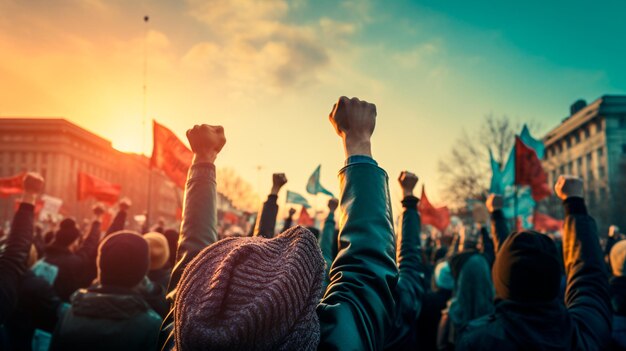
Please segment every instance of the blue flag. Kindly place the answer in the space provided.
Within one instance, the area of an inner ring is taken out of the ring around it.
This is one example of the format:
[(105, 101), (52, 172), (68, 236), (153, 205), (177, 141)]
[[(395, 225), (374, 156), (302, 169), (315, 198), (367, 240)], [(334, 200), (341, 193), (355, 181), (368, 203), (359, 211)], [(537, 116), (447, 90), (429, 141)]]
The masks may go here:
[(497, 194), (503, 194), (503, 189), (501, 189), (502, 177), (499, 163), (495, 161), (491, 149), (489, 149), (490, 163), (492, 172), (492, 176), (490, 184), (490, 188), (489, 192)]
[(321, 192), (322, 193), (334, 197), (334, 195), (320, 184), (320, 177), (321, 165), (318, 166), (310, 177), (307, 183), (306, 188), (307, 192), (311, 194), (316, 195)]
[[(523, 219), (527, 218), (533, 215), (536, 203), (533, 198), (530, 187), (525, 186), (518, 189), (517, 196), (517, 216)], [(503, 213), (506, 218), (515, 218), (515, 187), (508, 187), (504, 194), (504, 202)]]
[(291, 191), (287, 191), (286, 201), (287, 203), (296, 204), (302, 205), (305, 208), (309, 208), (311, 207), (306, 199), (301, 195), (297, 193)]
[(520, 138), (525, 145), (532, 149), (536, 152), (537, 156), (540, 160), (543, 159), (545, 152), (545, 147), (543, 142), (532, 137), (528, 128), (527, 125), (524, 125), (521, 133)]
[(500, 165), (494, 160), (491, 150), (489, 150), (490, 158), (490, 162), (492, 170), (492, 177), (490, 185), (490, 193), (493, 193), (503, 195), (508, 188), (514, 184), (515, 176), (515, 147), (513, 147), (509, 155), (507, 162), (504, 167), (504, 169), (500, 169)]

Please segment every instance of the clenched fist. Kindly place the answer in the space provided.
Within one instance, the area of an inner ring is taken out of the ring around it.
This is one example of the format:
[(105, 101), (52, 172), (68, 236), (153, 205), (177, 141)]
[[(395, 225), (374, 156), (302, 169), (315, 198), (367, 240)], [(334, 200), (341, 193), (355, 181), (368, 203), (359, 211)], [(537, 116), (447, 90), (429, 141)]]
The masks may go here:
[(126, 211), (132, 206), (132, 202), (129, 198), (125, 197), (126, 198), (123, 198), (119, 201), (118, 206), (120, 211)]
[(103, 215), (105, 211), (104, 206), (100, 203), (98, 203), (93, 206), (92, 210), (96, 219), (98, 219)]
[(279, 194), (278, 193), (282, 187), (283, 186), (287, 183), (287, 179), (285, 174), (283, 173), (274, 173), (272, 177), (272, 183), (273, 181), (271, 193), (273, 195)]
[(487, 209), (490, 213), (492, 213), (503, 208), (504, 204), (504, 202), (502, 196), (495, 194), (490, 194), (487, 199), (485, 204)]
[(555, 185), (555, 193), (560, 199), (565, 200), (568, 198), (575, 197), (583, 198), (583, 182), (581, 178), (575, 176), (567, 175), (561, 175), (558, 179)]
[(194, 162), (209, 162), (214, 163), (218, 153), (219, 153), (225, 144), (226, 140), (223, 127), (219, 126), (212, 126), (204, 124), (202, 125), (196, 125), (191, 129), (189, 129), (186, 133), (187, 138), (194, 153)]
[(340, 201), (336, 198), (331, 198), (328, 202), (328, 206), (329, 210), (331, 213), (335, 211), (337, 209), (339, 202)]
[(413, 173), (406, 171), (402, 171), (398, 179), (403, 192), (403, 197), (413, 196), (413, 191), (417, 183), (419, 178)]
[(296, 209), (292, 207), (292, 208), (289, 209), (288, 214), (289, 218), (294, 217), (292, 216), (296, 213)]
[(375, 105), (355, 98), (349, 99), (343, 95), (334, 106), (329, 116), (329, 120), (334, 127), (337, 133), (342, 138), (347, 157), (354, 155), (362, 155), (371, 156), (371, 145), (370, 140), (375, 128), (377, 114)]
[(38, 173), (32, 172), (28, 172), (23, 179), (23, 188), (26, 193), (30, 193), (37, 194), (43, 192), (44, 181), (43, 177)]

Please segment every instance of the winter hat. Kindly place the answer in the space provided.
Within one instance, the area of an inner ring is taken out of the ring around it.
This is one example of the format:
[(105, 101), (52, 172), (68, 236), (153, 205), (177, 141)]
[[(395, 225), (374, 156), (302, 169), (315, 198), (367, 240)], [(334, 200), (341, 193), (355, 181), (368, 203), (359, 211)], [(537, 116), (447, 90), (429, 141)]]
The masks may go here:
[(561, 276), (561, 266), (559, 262), (557, 249), (552, 239), (545, 235), (532, 231), (524, 231), (511, 234), (503, 243), (500, 248), (493, 266), (492, 275), (497, 299), (512, 300), (526, 302), (534, 302), (551, 301), (559, 296)]
[(235, 350), (316, 350), (319, 342), (320, 332), (319, 321), (315, 310), (320, 301), (324, 267), (324, 260), (314, 235), (306, 229), (298, 225), (271, 239), (255, 237), (226, 238), (204, 249), (187, 266), (178, 285), (175, 303), (175, 330), (176, 350), (196, 349)]
[(455, 281), (457, 280), (463, 267), (470, 257), (471, 257), (479, 251), (469, 249), (471, 250), (466, 250), (459, 253), (453, 255), (449, 260), (450, 271), (452, 276)]
[(163, 268), (168, 261), (170, 253), (169, 248), (168, 242), (165, 236), (158, 232), (150, 232), (143, 235), (143, 237), (147, 242), (149, 247), (150, 259), (150, 270), (157, 270)]
[(97, 261), (99, 282), (103, 285), (108, 285), (126, 287), (131, 288), (139, 284), (148, 271), (149, 265), (149, 249), (147, 241), (138, 233), (129, 231), (120, 231), (110, 235), (101, 242), (98, 248), (98, 252)]
[(616, 243), (611, 249), (610, 254), (610, 263), (612, 270), (614, 276), (624, 276), (624, 266), (626, 263), (626, 240), (621, 240)]
[(58, 229), (55, 235), (54, 243), (65, 247), (69, 247), (75, 240), (79, 238), (80, 232), (76, 226), (76, 224), (74, 220), (70, 218), (66, 218), (61, 221)]
[(434, 275), (435, 279), (435, 283), (437, 287), (442, 289), (453, 290), (454, 286), (454, 279), (452, 276), (449, 264), (446, 260), (438, 264), (435, 268)]

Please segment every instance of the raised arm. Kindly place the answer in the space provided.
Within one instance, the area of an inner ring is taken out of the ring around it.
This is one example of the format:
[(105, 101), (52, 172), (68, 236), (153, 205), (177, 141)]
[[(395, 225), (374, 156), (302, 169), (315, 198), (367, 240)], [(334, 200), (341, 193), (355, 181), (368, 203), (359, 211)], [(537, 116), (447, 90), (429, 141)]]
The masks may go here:
[(287, 230), (292, 227), (293, 223), (293, 216), (296, 212), (297, 211), (293, 208), (290, 208), (288, 212), (288, 216), (285, 219), (282, 231), (280, 232), (283, 232)]
[(412, 194), (418, 179), (414, 173), (403, 171), (398, 179), (403, 192), (403, 199), (402, 204), (404, 209), (401, 220), (401, 229), (398, 233), (397, 261), (399, 272), (399, 280), (396, 288), (397, 312), (395, 317), (394, 336), (387, 346), (415, 344), (416, 340), (410, 338), (415, 334), (414, 330), (421, 310), (423, 294), (425, 289), (424, 280), (424, 268), (422, 260), (420, 237), (420, 218), (417, 208), (419, 199)]
[(8, 316), (10, 316), (16, 306), (18, 297), (17, 295), (19, 280), (23, 273), (27, 269), (26, 264), (29, 253), (33, 237), (34, 225), (34, 207), (38, 194), (42, 191), (44, 182), (43, 178), (37, 174), (33, 173), (28, 173), (24, 178), (23, 184), (24, 190), (22, 200), (17, 211), (14, 216), (6, 243), (5, 249), (0, 254), (0, 324), (4, 323)]
[(567, 283), (565, 295), (565, 304), (579, 331), (577, 349), (594, 350), (605, 349), (610, 338), (612, 313), (611, 309), (606, 267), (603, 261), (602, 252), (599, 243), (596, 223), (592, 217), (588, 215), (583, 196), (583, 183), (581, 179), (571, 176), (560, 176), (555, 186), (555, 191), (558, 197), (564, 201), (565, 221), (563, 236), (563, 253)]
[[(176, 287), (187, 265), (201, 250), (217, 241), (216, 174), (214, 163), (217, 156), (226, 142), (222, 126), (195, 125), (193, 129), (187, 130), (187, 136), (194, 155), (187, 177), (184, 200), (183, 217), (176, 255), (176, 263), (171, 275), (168, 290), (168, 299), (173, 302), (175, 298)], [(173, 339), (173, 329), (174, 313), (172, 308), (163, 323), (159, 345), (165, 349), (169, 349), (174, 346)]]
[(329, 212), (324, 224), (319, 240), (320, 248), (326, 264), (325, 271), (325, 278), (324, 287), (326, 287), (330, 280), (329, 274), (337, 249), (337, 237), (335, 234), (335, 218), (334, 213), (338, 206), (340, 200), (333, 198), (328, 201), (328, 206)]
[(502, 210), (503, 206), (503, 198), (499, 195), (494, 194), (490, 194), (486, 201), (486, 205), (487, 209), (491, 215), (491, 220), (492, 234), (494, 239), (495, 252), (497, 253), (501, 244), (508, 237), (510, 233), (508, 225), (506, 219)]
[(104, 208), (100, 204), (96, 204), (93, 208), (93, 214), (94, 216), (90, 228), (89, 232), (86, 238), (83, 242), (80, 248), (76, 253), (85, 260), (87, 260), (95, 262), (97, 251), (98, 244), (100, 239), (101, 232), (100, 230), (102, 221), (102, 217), (104, 213)]
[(272, 238), (274, 235), (277, 215), (278, 213), (277, 197), (280, 190), (288, 181), (284, 173), (275, 173), (273, 176), (273, 182), (271, 191), (266, 201), (263, 205), (261, 211), (257, 217), (257, 222), (255, 226), (254, 236), (262, 236), (266, 238)]
[(341, 215), (338, 252), (330, 271), (331, 280), (324, 297), (317, 310), (320, 321), (320, 344), (318, 349), (329, 350), (383, 350), (386, 339), (390, 336), (395, 312), (394, 290), (397, 283), (398, 275), (394, 257), (395, 249), (390, 200), (386, 174), (371, 157), (370, 139), (375, 126), (376, 116), (375, 105), (353, 98), (341, 97), (328, 118), (342, 139), (348, 164), (339, 172), (341, 194), (340, 199)]
[(131, 201), (127, 198), (123, 198), (118, 205), (118, 211), (111, 224), (105, 233), (105, 237), (115, 232), (119, 231), (124, 230), (128, 211), (131, 205)]

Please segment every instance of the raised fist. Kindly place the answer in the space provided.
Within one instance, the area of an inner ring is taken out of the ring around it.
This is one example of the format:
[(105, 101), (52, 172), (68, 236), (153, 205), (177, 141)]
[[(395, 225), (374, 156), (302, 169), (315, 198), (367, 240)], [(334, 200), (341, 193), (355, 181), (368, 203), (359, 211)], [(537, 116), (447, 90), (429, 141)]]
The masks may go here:
[(130, 207), (132, 204), (131, 200), (130, 199), (125, 197), (121, 199), (118, 205), (120, 210), (123, 211), (127, 211)]
[(94, 205), (92, 209), (93, 212), (96, 217), (99, 217), (103, 215), (105, 211), (103, 205), (100, 203), (98, 203)]
[(402, 171), (399, 176), (398, 180), (402, 189), (404, 197), (413, 196), (413, 191), (417, 183), (419, 178), (413, 173), (406, 171)]
[(43, 192), (44, 181), (43, 177), (38, 173), (32, 172), (28, 172), (23, 179), (23, 188), (26, 193), (37, 194)]
[(328, 202), (328, 207), (331, 213), (333, 212), (337, 209), (339, 202), (340, 201), (336, 198), (331, 198)]
[(296, 209), (292, 207), (293, 208), (290, 208), (288, 212), (288, 216), (291, 217), (296, 213)]
[(583, 182), (581, 178), (575, 176), (567, 175), (561, 175), (558, 179), (555, 185), (555, 192), (558, 197), (563, 200), (572, 197), (576, 197), (583, 198)]
[(203, 161), (214, 162), (218, 154), (226, 143), (226, 139), (224, 134), (224, 130), (222, 126), (212, 126), (204, 124), (202, 125), (196, 125), (191, 129), (186, 132), (186, 135), (192, 150), (194, 152), (196, 160)]
[(620, 228), (615, 225), (611, 225), (609, 228), (609, 234), (608, 232), (609, 237), (618, 237), (620, 234)]
[(365, 101), (361, 101), (357, 98), (349, 99), (343, 95), (334, 106), (329, 116), (329, 120), (334, 127), (337, 133), (343, 140), (347, 157), (358, 154), (371, 156), (371, 148), (370, 139), (375, 128), (376, 120), (376, 106)]
[(503, 208), (504, 204), (504, 203), (503, 199), (501, 195), (494, 194), (490, 194), (487, 199), (485, 204), (489, 212), (492, 213)]
[(272, 194), (276, 195), (281, 188), (287, 183), (287, 179), (285, 174), (283, 173), (274, 173), (272, 176)]

